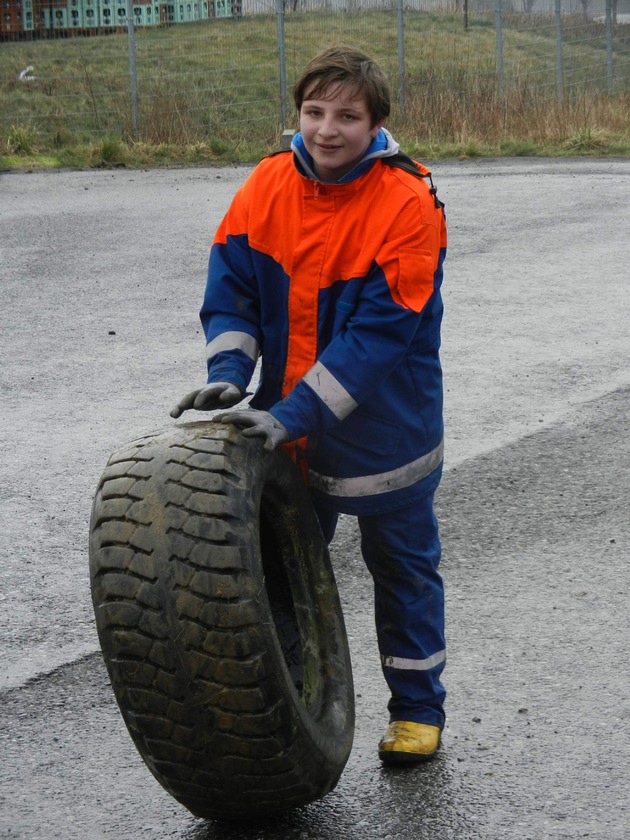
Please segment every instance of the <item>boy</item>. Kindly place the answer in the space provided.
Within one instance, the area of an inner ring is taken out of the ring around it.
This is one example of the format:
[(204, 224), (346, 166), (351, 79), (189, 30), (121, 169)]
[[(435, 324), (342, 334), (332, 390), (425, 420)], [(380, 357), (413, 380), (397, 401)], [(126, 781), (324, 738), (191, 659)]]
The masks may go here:
[(379, 757), (386, 763), (413, 763), (431, 758), (439, 748), (445, 692), (439, 679), (445, 663), (443, 583), (438, 572), (440, 545), (432, 501), (441, 476), (443, 444), (441, 367), (439, 360), (442, 265), (447, 248), (444, 215), (427, 170), (406, 157), (383, 125), (391, 107), (387, 80), (376, 62), (357, 50), (342, 46), (326, 50), (307, 65), (294, 91), (301, 126), (289, 152), (273, 154), (259, 164), (236, 195), (216, 235), (211, 252), (205, 297), (200, 315), (207, 339), (208, 385), (186, 395), (170, 413), (177, 418), (187, 409), (208, 410), (233, 406), (242, 399), (260, 353), (262, 360), (260, 384), (247, 409), (221, 413), (213, 419), (242, 426), (244, 435), (262, 437), (267, 450), (289, 442), (295, 458), (307, 469), (315, 506), (326, 540), (332, 540), (339, 512), (358, 516), (363, 557), (374, 579), (376, 625), (384, 675), (391, 692), (389, 729), (379, 745)]

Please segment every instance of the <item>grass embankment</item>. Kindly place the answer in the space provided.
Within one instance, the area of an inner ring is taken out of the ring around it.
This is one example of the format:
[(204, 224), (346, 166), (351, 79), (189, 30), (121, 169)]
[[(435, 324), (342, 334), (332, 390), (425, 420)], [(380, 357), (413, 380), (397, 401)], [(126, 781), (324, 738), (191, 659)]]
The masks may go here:
[[(3, 43), (0, 54), (0, 166), (6, 168), (187, 165), (252, 162), (279, 146), (281, 129), (275, 16), (253, 16), (235, 20), (223, 19), (156, 30), (142, 29), (136, 32), (139, 103), (137, 134), (132, 132), (127, 37), (121, 34), (94, 37)], [(523, 155), (630, 155), (630, 27), (618, 27), (614, 43), (615, 91), (607, 94), (607, 59), (604, 26), (573, 21), (566, 28), (563, 48), (565, 96), (559, 102), (556, 83), (556, 47), (553, 21), (518, 17), (503, 21), (504, 75), (503, 96), (497, 91), (496, 40), (493, 17), (474, 19), (467, 31), (453, 15), (409, 13), (405, 14), (405, 108), (395, 106), (388, 125), (407, 152), (423, 158)], [(289, 86), (310, 56), (335, 40), (363, 47), (383, 63), (393, 81), (394, 97), (398, 98), (396, 21), (392, 12), (365, 12), (358, 14), (309, 13), (287, 15), (285, 26)], [(20, 71), (33, 64), (32, 79), (20, 81)], [(296, 123), (289, 103), (292, 128)]]

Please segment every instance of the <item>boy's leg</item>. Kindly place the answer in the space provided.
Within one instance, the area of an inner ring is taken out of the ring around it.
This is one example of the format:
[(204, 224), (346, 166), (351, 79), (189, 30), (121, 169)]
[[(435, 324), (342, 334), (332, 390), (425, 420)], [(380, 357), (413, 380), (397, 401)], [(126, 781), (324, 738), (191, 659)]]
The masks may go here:
[(433, 509), (433, 495), (406, 508), (385, 514), (359, 517), (363, 557), (374, 580), (376, 627), (384, 675), (392, 695), (388, 707), (392, 721), (409, 721), (443, 728), (445, 691), (440, 679), (445, 663), (444, 610), (444, 593), (442, 580), (438, 570), (441, 553), (437, 522)]
[(339, 517), (339, 514), (319, 504), (316, 499), (313, 499), (314, 508), (324, 537), (326, 544), (329, 546), (334, 536)]

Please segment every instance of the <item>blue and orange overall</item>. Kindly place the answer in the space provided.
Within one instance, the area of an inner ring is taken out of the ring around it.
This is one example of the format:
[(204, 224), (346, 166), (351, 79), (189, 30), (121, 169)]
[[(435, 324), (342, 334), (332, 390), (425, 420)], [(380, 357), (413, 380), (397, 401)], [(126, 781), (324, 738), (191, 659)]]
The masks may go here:
[(390, 717), (442, 726), (444, 690), (439, 679), (445, 660), (442, 580), (438, 572), (440, 546), (432, 499), (441, 477), (443, 450), (442, 379), (439, 355), (442, 302), (440, 292), (447, 233), (442, 205), (436, 198), (427, 169), (402, 158), (388, 131), (381, 130), (361, 163), (339, 183), (318, 182), (299, 134), (291, 151), (266, 157), (240, 188), (218, 230), (211, 250), (205, 300), (200, 314), (207, 341), (208, 382), (229, 381), (246, 390), (260, 356), (260, 380), (250, 406), (269, 411), (286, 429), (308, 463), (308, 480), (324, 532), (331, 539), (339, 512), (357, 515), (362, 535), (362, 553), (375, 582), (376, 622), (384, 674), (392, 693)]

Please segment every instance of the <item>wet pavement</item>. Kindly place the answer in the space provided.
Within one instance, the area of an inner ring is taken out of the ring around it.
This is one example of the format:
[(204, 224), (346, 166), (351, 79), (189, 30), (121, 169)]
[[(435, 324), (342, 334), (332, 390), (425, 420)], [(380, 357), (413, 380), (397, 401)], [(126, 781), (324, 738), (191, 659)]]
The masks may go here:
[(357, 726), (354, 750), (337, 789), (322, 801), (262, 824), (228, 825), (196, 820), (162, 790), (140, 760), (121, 720), (96, 645), (87, 578), (87, 524), (92, 494), (108, 453), (133, 436), (169, 425), (168, 407), (202, 375), (203, 354), (195, 316), (202, 287), (208, 239), (243, 170), (89, 173), (0, 176), (0, 299), (3, 315), (0, 493), (1, 510), (0, 681), (0, 838), (180, 838), (188, 840), (383, 840), (487, 840), (625, 840), (629, 835), (630, 706), (627, 625), (630, 473), (630, 342), (627, 338), (630, 162), (486, 161), (433, 166), (441, 196), (447, 201), (451, 246), (447, 265), (444, 349), (449, 437), (446, 472), (438, 499), (447, 600), (447, 724), (442, 751), (430, 765), (404, 770), (381, 768), (374, 748), (386, 725), (386, 691), (380, 672), (372, 619), (370, 582), (360, 560), (355, 521), (344, 516), (332, 552), (346, 618), (357, 696)]

